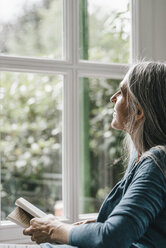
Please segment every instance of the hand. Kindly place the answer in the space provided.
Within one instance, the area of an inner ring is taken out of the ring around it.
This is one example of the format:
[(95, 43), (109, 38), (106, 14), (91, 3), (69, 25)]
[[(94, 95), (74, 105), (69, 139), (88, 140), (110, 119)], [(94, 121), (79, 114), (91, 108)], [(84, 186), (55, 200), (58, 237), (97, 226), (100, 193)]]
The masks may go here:
[(96, 222), (96, 219), (90, 219), (88, 220), (80, 221), (73, 224), (74, 225), (76, 225), (87, 224)]
[(55, 216), (51, 215), (48, 215), (42, 218), (33, 218), (30, 222), (30, 226), (23, 231), (24, 235), (30, 235), (32, 241), (36, 241), (37, 244), (44, 243), (44, 242), (55, 243), (66, 243), (66, 245), (69, 241), (69, 233), (70, 231), (73, 227), (73, 225), (66, 224), (59, 221)]

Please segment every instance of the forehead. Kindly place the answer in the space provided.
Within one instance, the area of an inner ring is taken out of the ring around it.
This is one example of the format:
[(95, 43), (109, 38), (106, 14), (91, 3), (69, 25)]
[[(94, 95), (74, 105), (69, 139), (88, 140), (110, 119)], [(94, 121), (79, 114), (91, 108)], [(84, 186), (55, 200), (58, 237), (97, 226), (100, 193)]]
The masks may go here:
[(127, 88), (128, 80), (128, 72), (124, 77), (119, 86), (122, 90), (123, 89)]
[(122, 90), (127, 90), (127, 80), (124, 78), (122, 82), (120, 83), (119, 88)]

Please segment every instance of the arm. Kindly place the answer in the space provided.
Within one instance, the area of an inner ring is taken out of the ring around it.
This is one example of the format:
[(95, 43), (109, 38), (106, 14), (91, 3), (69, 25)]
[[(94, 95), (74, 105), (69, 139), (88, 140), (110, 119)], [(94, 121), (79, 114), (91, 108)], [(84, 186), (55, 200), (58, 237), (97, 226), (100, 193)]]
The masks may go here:
[(164, 199), (166, 192), (166, 184), (165, 179), (159, 168), (157, 167), (151, 159), (147, 159), (142, 162), (135, 174), (130, 185), (127, 190), (124, 196), (116, 207), (110, 215), (105, 223), (93, 223), (88, 225), (84, 225), (78, 226), (72, 229), (70, 233), (69, 239), (69, 243), (74, 246), (93, 248), (102, 248), (106, 247), (117, 248), (126, 248), (130, 247), (132, 243), (137, 241), (144, 235), (147, 230), (149, 226), (155, 219), (164, 206)]
[(65, 224), (58, 221), (55, 216), (38, 219), (36, 218), (31, 221), (31, 226), (24, 231), (24, 234), (32, 235), (32, 240), (38, 243), (47, 242), (69, 243), (71, 245), (80, 247), (97, 248), (111, 247), (112, 248), (126, 248), (130, 247), (132, 243), (136, 241), (143, 236), (149, 226), (155, 219), (158, 214), (163, 207), (165, 194), (166, 194), (166, 184), (164, 176), (156, 165), (151, 160), (151, 163), (144, 161), (135, 175), (123, 198), (113, 211), (105, 223), (91, 223), (87, 225), (79, 225), (77, 226)]
[(79, 225), (92, 223), (96, 222), (96, 219), (91, 219), (78, 222), (77, 222), (72, 225), (66, 224), (59, 221), (58, 221), (56, 217), (52, 215), (48, 215), (43, 218), (33, 218), (30, 222), (30, 227), (25, 229), (24, 232), (23, 230), (24, 235), (31, 235), (32, 242), (33, 241), (35, 241), (40, 244), (46, 242), (55, 243), (55, 242), (68, 244), (69, 242), (69, 233), (73, 227)]
[(96, 221), (96, 219), (88, 219), (86, 220), (85, 220), (73, 223), (73, 225), (80, 225), (84, 224), (95, 223)]

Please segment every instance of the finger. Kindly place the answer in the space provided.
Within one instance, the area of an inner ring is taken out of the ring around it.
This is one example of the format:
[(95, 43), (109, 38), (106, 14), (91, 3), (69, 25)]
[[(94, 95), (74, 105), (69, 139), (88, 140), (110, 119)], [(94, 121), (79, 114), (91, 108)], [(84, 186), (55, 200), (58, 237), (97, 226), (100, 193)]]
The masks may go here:
[(37, 223), (40, 218), (32, 218), (30, 221), (30, 225), (33, 225), (36, 221)]
[(41, 239), (37, 239), (35, 240), (37, 244), (46, 243), (50, 241), (49, 239), (45, 238), (39, 238)]
[(49, 242), (50, 240), (48, 238), (40, 236), (41, 237), (32, 236), (31, 239), (34, 243), (34, 240), (37, 244)]
[(32, 225), (34, 227), (39, 226), (37, 225), (41, 224), (47, 220), (47, 218), (46, 217), (38, 218), (36, 217), (30, 220), (30, 225)]
[(25, 235), (32, 235), (32, 229), (30, 227), (25, 229), (23, 231), (24, 236)]
[(32, 235), (31, 239), (33, 239), (33, 241), (36, 241), (42, 238), (42, 233), (38, 231), (35, 230), (35, 231)]
[(34, 241), (36, 241), (34, 237), (35, 236), (31, 236), (31, 240)]
[(75, 222), (75, 223), (72, 224), (74, 225), (79, 225), (79, 222)]
[(83, 221), (79, 221), (81, 222), (76, 222), (72, 224), (74, 225), (78, 225), (83, 224)]
[(83, 224), (87, 224), (92, 222), (90, 220), (86, 220), (86, 222), (85, 220)]
[(92, 219), (84, 221), (84, 224), (87, 224), (96, 222), (96, 219)]

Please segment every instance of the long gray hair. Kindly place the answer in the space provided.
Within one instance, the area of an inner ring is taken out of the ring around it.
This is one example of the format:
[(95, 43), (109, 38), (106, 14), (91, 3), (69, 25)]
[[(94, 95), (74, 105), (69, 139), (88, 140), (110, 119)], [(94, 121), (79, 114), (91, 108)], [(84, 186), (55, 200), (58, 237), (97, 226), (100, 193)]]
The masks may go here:
[(128, 73), (127, 79), (128, 83), (128, 94), (129, 102), (128, 107), (130, 119), (130, 124), (129, 128), (132, 133), (132, 129), (135, 125), (137, 112), (138, 110), (138, 105), (140, 105), (143, 110), (144, 114), (143, 120), (141, 122), (135, 129), (132, 135), (132, 141), (137, 151), (141, 155), (153, 147), (162, 146), (165, 151), (166, 143), (166, 64), (157, 62), (141, 62), (132, 66)]

